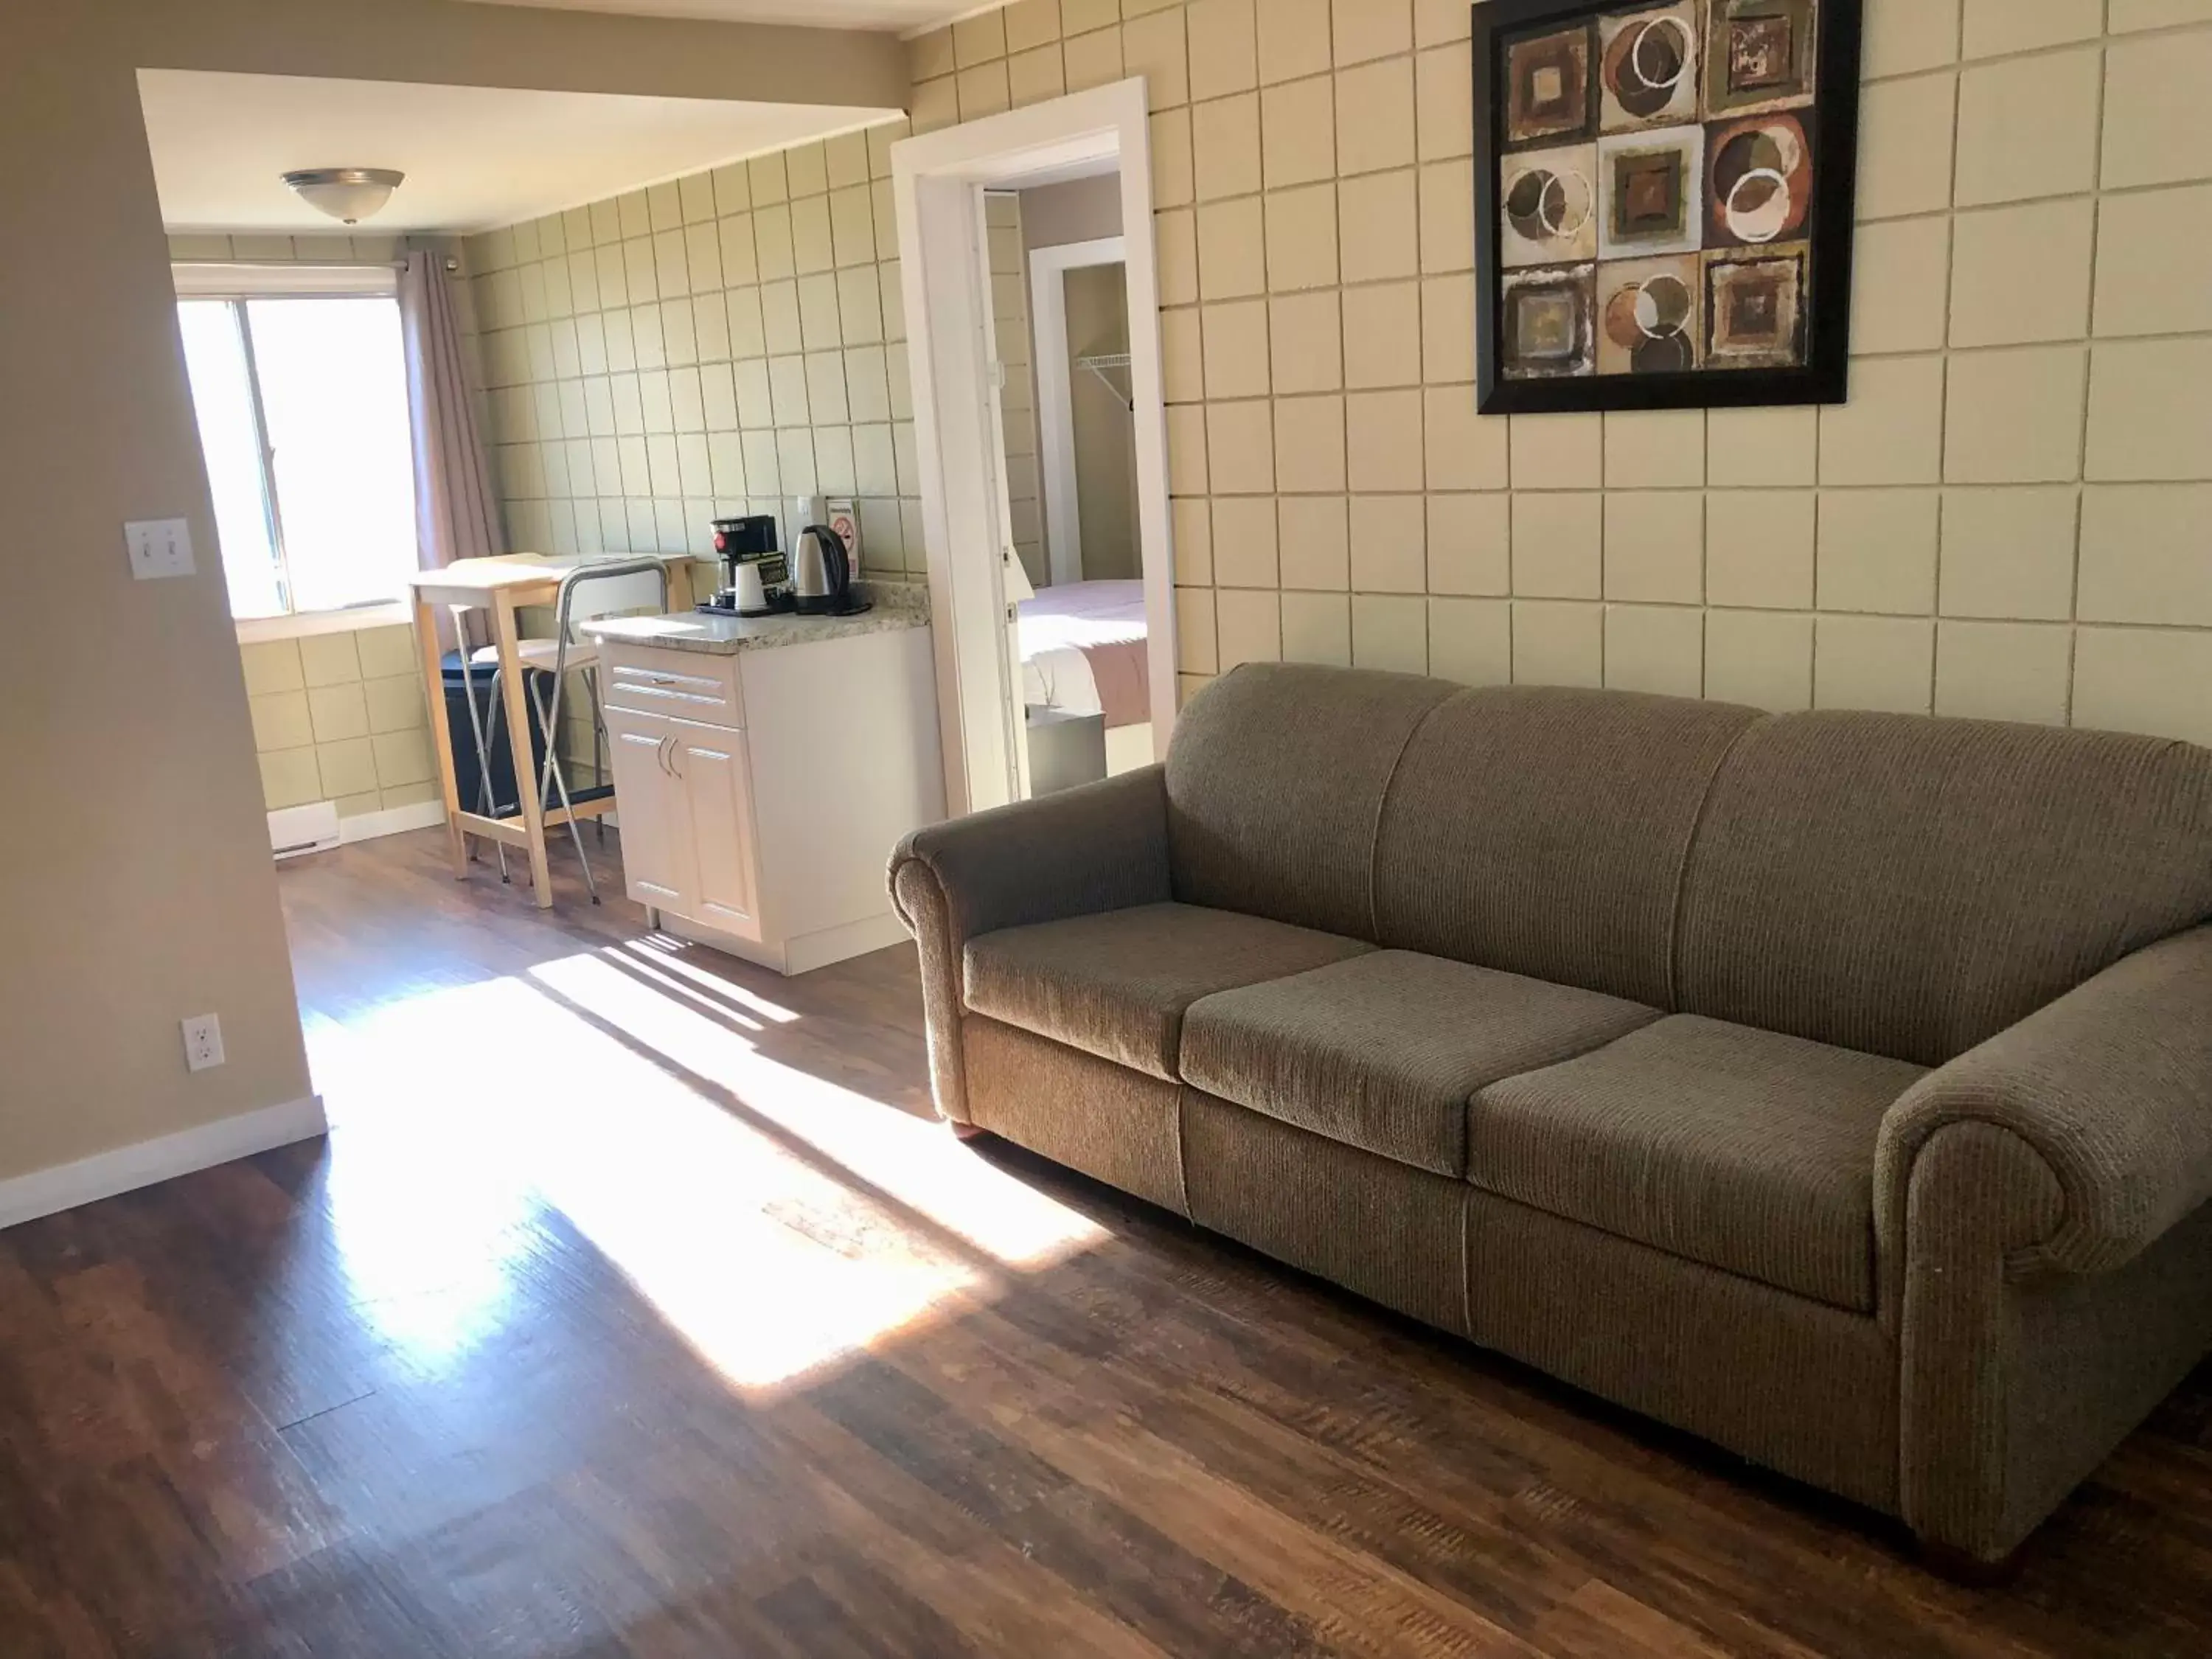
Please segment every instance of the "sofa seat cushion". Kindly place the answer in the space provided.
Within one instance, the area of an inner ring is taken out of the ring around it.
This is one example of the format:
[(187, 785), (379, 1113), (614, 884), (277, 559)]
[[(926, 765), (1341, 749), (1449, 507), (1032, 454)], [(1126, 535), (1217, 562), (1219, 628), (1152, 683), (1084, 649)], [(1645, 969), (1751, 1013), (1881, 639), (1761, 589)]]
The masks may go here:
[(1230, 911), (1164, 902), (986, 933), (968, 942), (964, 957), (965, 998), (971, 1011), (1158, 1077), (1174, 1080), (1184, 1012), (1196, 1000), (1219, 991), (1292, 975), (1373, 950), (1364, 942)]
[(1877, 1136), (1885, 1111), (1924, 1071), (1918, 1066), (1697, 1017), (1664, 1018), (1592, 1054), (1486, 1086), (1468, 1107), (1468, 1179), (1480, 1188), (1676, 1255), (1856, 1312), (1873, 1312), (1875, 1282), (1872, 1186)]
[(1632, 1002), (1408, 951), (1379, 951), (1291, 976), (1212, 994), (1192, 1005), (1183, 1023), (1181, 1067), (1185, 1080), (1226, 1100), (1329, 1139), (1455, 1179), (1466, 1174), (1467, 1099), (1486, 1084), (1584, 1054), (1658, 1018), (1658, 1012)]

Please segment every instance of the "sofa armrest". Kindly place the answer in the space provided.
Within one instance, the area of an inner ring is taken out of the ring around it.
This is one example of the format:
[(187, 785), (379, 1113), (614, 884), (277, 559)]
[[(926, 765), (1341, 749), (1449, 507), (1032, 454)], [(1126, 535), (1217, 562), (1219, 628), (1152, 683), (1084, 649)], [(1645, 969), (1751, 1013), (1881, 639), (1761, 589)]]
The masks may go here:
[[(1987, 1215), (2011, 1261), (2081, 1273), (2103, 1273), (2125, 1265), (2212, 1196), (2212, 926), (2183, 933), (2130, 956), (2036, 1013), (1923, 1078), (1888, 1110), (1879, 1135), (1875, 1178), (1876, 1229), (1889, 1271), (1902, 1272), (1916, 1172), (1933, 1141), (1957, 1124), (2002, 1131), (2033, 1156), (2005, 1158), (2010, 1194), (1976, 1194), (1972, 1207)], [(1961, 1158), (1949, 1167), (1996, 1169), (1996, 1162)]]
[(905, 837), (892, 855), (890, 875), (894, 902), (911, 928), (915, 920), (900, 895), (924, 874), (939, 885), (960, 940), (1004, 928), (1168, 900), (1170, 896), (1164, 767), (1154, 765), (1101, 781), (917, 830)]
[(1170, 897), (1164, 767), (1154, 765), (1098, 782), (927, 827), (908, 835), (892, 853), (888, 876), (893, 905), (919, 945), (933, 1091), (939, 1112), (956, 1122), (968, 1122), (960, 1051), (963, 957), (968, 939), (1000, 929), (1164, 901)]

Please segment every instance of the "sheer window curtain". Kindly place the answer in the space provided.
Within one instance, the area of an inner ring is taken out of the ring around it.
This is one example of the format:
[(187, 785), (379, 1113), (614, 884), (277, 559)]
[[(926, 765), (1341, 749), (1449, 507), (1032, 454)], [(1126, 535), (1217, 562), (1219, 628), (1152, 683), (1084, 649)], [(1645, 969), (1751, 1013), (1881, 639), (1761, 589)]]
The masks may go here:
[[(491, 556), (502, 550), (503, 539), (483, 443), (466, 380), (458, 312), (442, 253), (416, 251), (409, 253), (398, 287), (413, 440), (419, 568), (435, 570), (460, 559)], [(441, 619), (441, 636), (449, 635), (449, 625)]]

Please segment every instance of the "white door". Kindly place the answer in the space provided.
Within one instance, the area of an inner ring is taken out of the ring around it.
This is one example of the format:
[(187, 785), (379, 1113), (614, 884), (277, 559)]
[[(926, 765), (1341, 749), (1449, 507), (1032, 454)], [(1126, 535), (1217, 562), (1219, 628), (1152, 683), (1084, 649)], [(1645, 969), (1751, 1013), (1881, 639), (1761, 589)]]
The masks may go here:
[(669, 757), (678, 783), (694, 875), (690, 907), (682, 913), (706, 925), (757, 942), (764, 938), (760, 914), (756, 835), (744, 734), (738, 730), (672, 720), (675, 730)]
[(688, 915), (693, 900), (694, 875), (688, 866), (690, 816), (670, 755), (677, 742), (676, 722), (657, 716), (609, 708), (605, 712), (612, 773), (621, 813), (621, 846), (628, 896), (646, 906)]

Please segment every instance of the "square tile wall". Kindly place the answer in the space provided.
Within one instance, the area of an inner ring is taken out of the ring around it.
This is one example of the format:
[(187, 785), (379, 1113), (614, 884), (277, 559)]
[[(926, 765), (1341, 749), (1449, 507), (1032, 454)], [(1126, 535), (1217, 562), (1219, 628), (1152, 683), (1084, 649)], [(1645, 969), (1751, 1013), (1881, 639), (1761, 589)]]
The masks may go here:
[[(1966, 0), (1869, 0), (1852, 404), (1835, 410), (1722, 411), (1664, 427), (1626, 416), (1471, 417), (1474, 343), (1465, 205), (1472, 138), (1468, 6), (1457, 0), (1029, 0), (913, 45), (913, 128), (927, 131), (1135, 72), (1150, 84), (1183, 687), (1255, 657), (1382, 661), (1473, 679), (1611, 683), (1790, 706), (1873, 706), (2118, 726), (2212, 741), (2212, 623), (2195, 606), (2212, 549), (2175, 533), (2154, 490), (2212, 481), (2212, 301), (2188, 276), (2212, 258), (2211, 16), (2200, 5), (2013, 6)], [(657, 545), (726, 493), (750, 496), (780, 459), (804, 468), (817, 429), (774, 397), (764, 358), (839, 349), (853, 380), (852, 340), (811, 343), (782, 216), (822, 174), (854, 179), (866, 157), (875, 264), (839, 239), (833, 181), (830, 271), (813, 273), (816, 328), (868, 326), (863, 270), (872, 268), (896, 427), (908, 422), (887, 157), (890, 130), (827, 147), (823, 168), (772, 156), (709, 179), (724, 285), (726, 344), (694, 286), (691, 336), (638, 315), (665, 297), (624, 293), (626, 243), (652, 232), (650, 215), (613, 204), (479, 239), (491, 409), (503, 447), (567, 447), (566, 492), (538, 454), (501, 471), (516, 534), (555, 544)], [(661, 494), (640, 442), (638, 493), (623, 471), (630, 408), (598, 382), (696, 367), (709, 440), (735, 433), (706, 495)], [(550, 285), (541, 321), (519, 268), (567, 258), (580, 356), (572, 378)], [(897, 495), (864, 502), (864, 518), (896, 528), (904, 568), (921, 573), (918, 506), (903, 476)], [(1410, 495), (1427, 507), (1389, 520), (1430, 543), (1351, 556), (1349, 532)], [(1312, 462), (1343, 408), (1344, 473)], [(1257, 537), (1273, 500), (1279, 541), (1224, 547), (1223, 535)], [(761, 313), (792, 318), (777, 342), (761, 343)]]
[[(769, 512), (787, 521), (797, 495), (850, 496), (859, 504), (865, 574), (899, 580), (922, 574), (921, 519), (889, 149), (909, 127), (902, 121), (777, 152), (468, 239), (465, 254), (485, 386), (486, 436), (510, 547), (554, 551), (705, 552), (713, 519)], [(975, 114), (1006, 106), (1011, 83), (1031, 99), (1062, 90), (1030, 75), (1010, 76), (1006, 54), (1024, 36), (988, 13), (941, 41), (945, 94)], [(1012, 270), (996, 273), (1006, 299), (1018, 301), (1024, 278)], [(1033, 421), (1024, 407), (1009, 413), (1019, 431)], [(1037, 518), (1031, 487), (1024, 524)]]
[(342, 819), (429, 801), (440, 797), (420, 658), (412, 626), (400, 625), (246, 644), (240, 650), (266, 807), (271, 811), (325, 800), (334, 800)]
[[(1058, 7), (1032, 3), (1011, 9), (1028, 53), (1138, 66), (1127, 44), (1140, 36), (1151, 91), (1160, 248), (1200, 250), (1199, 281), (1164, 283), (1163, 335), (1192, 365), (1168, 377), (1183, 688), (1251, 657), (1378, 662), (1468, 679), (1602, 684), (1796, 707), (1866, 707), (2131, 726), (2212, 743), (2212, 556), (2197, 496), (2212, 477), (2211, 131), (2194, 64), (2212, 68), (2212, 15), (2201, 7), (2112, 6), (2019, 6), (1982, 0), (1869, 0), (1851, 403), (1841, 408), (1476, 419), (1465, 158), (1473, 148), (1468, 7), (1453, 0), (1117, 0)], [(917, 128), (970, 118), (947, 33), (914, 43)], [(1208, 246), (1264, 255), (1234, 287), (1249, 327), (1204, 282)], [(1389, 502), (1424, 495), (1426, 513), (1394, 513), (1387, 559), (1358, 533)], [(1279, 501), (1280, 553), (1250, 500)]]

